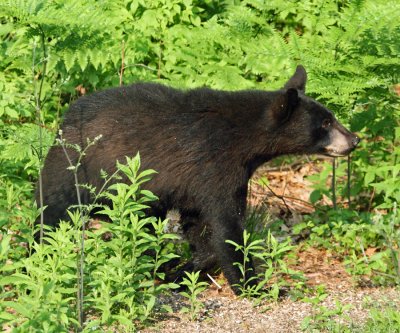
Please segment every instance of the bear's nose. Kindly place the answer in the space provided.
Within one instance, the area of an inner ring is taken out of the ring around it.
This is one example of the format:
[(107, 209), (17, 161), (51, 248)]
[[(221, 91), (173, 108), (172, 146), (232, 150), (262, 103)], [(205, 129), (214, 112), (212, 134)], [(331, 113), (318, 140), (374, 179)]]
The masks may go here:
[(357, 135), (355, 135), (352, 141), (353, 146), (356, 147), (358, 145), (361, 140)]

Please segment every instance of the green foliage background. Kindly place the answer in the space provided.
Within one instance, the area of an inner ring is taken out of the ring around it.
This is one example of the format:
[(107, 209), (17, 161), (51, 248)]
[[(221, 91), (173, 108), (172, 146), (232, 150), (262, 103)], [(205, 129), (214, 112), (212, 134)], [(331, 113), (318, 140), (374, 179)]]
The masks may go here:
[[(357, 153), (355, 165), (360, 166), (357, 193), (361, 187), (370, 191), (374, 188), (381, 197), (399, 200), (398, 182), (385, 194), (388, 184), (376, 185), (389, 177), (398, 178), (398, 151), (394, 147), (395, 140), (399, 140), (399, 106), (392, 87), (400, 81), (400, 27), (397, 15), (400, 9), (399, 1), (322, 1), (318, 0), (296, 1), (205, 1), (185, 0), (125, 1), (91, 1), (87, 0), (49, 1), (38, 0), (4, 1), (0, 2), (1, 37), (0, 58), (0, 172), (2, 182), (37, 178), (39, 148), (37, 122), (43, 127), (44, 147), (50, 145), (63, 112), (82, 93), (142, 80), (163, 82), (169, 85), (185, 88), (207, 85), (213, 88), (234, 90), (250, 88), (273, 89), (281, 87), (298, 63), (304, 64), (309, 73), (308, 93), (329, 106), (343, 121), (350, 121), (352, 129), (363, 132), (366, 149)], [(38, 100), (41, 106), (41, 119), (37, 115)], [(375, 142), (378, 137), (385, 140)]]
[[(43, 158), (54, 137), (63, 114), (70, 104), (82, 94), (109, 87), (141, 81), (155, 81), (184, 89), (201, 86), (230, 90), (249, 89), (276, 89), (281, 87), (298, 64), (304, 64), (309, 74), (308, 93), (332, 109), (341, 120), (360, 133), (363, 140), (360, 148), (352, 156), (352, 192), (354, 213), (344, 212), (325, 214), (325, 207), (298, 228), (311, 228), (318, 237), (333, 237), (335, 244), (351, 250), (356, 259), (360, 251), (353, 248), (358, 230), (363, 231), (362, 238), (384, 248), (380, 234), (384, 228), (372, 233), (374, 221), (368, 214), (376, 209), (389, 217), (378, 217), (387, 226), (400, 224), (395, 202), (400, 202), (400, 106), (398, 94), (400, 79), (400, 2), (396, 0), (271, 0), (224, 1), (198, 0), (55, 0), (0, 0), (0, 230), (5, 234), (12, 230), (16, 237), (4, 238), (13, 249), (11, 257), (17, 258), (27, 250), (19, 242), (29, 240), (29, 231), (38, 213), (32, 203), (32, 193)], [(330, 196), (326, 183), (329, 173), (329, 165), (316, 181), (315, 190), (311, 198), (316, 204), (323, 194)], [(344, 196), (346, 189), (345, 173), (347, 161), (338, 161), (338, 194)], [(400, 242), (395, 236), (391, 250), (398, 249)], [(375, 263), (382, 262), (382, 253)]]

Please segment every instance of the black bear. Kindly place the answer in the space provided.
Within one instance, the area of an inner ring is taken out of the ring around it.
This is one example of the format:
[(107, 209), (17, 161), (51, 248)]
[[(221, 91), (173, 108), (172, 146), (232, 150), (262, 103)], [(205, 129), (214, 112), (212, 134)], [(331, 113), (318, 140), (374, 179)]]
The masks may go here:
[[(114, 173), (116, 160), (124, 161), (126, 156), (132, 156), (140, 151), (143, 169), (152, 168), (159, 172), (145, 186), (160, 198), (151, 207), (149, 214), (163, 218), (170, 209), (179, 209), (183, 229), (194, 251), (193, 270), (204, 270), (218, 262), (231, 286), (239, 283), (241, 276), (239, 269), (232, 263), (244, 261), (242, 254), (224, 241), (228, 239), (240, 244), (242, 240), (248, 182), (257, 167), (275, 157), (285, 154), (324, 154), (330, 156), (342, 156), (351, 152), (358, 144), (359, 138), (341, 125), (327, 108), (305, 95), (306, 71), (302, 66), (298, 66), (295, 73), (282, 89), (270, 92), (254, 90), (232, 92), (211, 90), (206, 88), (183, 91), (152, 83), (139, 83), (98, 92), (78, 99), (66, 114), (61, 127), (66, 142), (85, 146), (87, 138), (92, 139), (102, 133), (102, 139), (87, 151), (79, 171), (78, 178), (80, 183), (87, 183), (99, 188), (102, 183), (99, 170), (104, 169), (109, 174)], [(44, 220), (47, 225), (57, 225), (69, 206), (77, 203), (76, 189), (74, 185), (73, 173), (68, 169), (67, 159), (61, 147), (56, 145), (50, 149), (42, 171), (43, 184)], [(82, 189), (83, 204), (91, 198)], [(76, 154), (70, 150), (69, 155), (76, 159)], [(39, 190), (35, 198), (39, 203)]]

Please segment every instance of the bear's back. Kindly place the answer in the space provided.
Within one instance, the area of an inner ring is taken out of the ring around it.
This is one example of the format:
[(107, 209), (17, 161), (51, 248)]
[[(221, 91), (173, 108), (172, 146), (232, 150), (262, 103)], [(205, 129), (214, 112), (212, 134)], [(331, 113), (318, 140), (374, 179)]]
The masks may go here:
[(111, 114), (116, 118), (119, 114), (128, 116), (130, 114), (137, 114), (158, 116), (157, 114), (174, 112), (175, 113), (180, 111), (183, 105), (184, 97), (184, 92), (155, 83), (136, 83), (131, 85), (109, 89), (97, 92), (81, 97), (71, 105), (70, 109), (66, 113), (63, 122), (69, 124), (80, 122), (86, 123), (91, 121), (95, 117), (99, 117), (103, 113)]

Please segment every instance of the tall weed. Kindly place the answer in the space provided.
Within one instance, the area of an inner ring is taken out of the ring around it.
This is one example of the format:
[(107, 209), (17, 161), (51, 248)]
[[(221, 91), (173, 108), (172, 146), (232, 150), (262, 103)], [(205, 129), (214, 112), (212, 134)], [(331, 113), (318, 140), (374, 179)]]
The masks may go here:
[[(116, 327), (121, 330), (132, 330), (151, 316), (157, 295), (167, 289), (177, 287), (173, 284), (160, 284), (165, 275), (160, 271), (160, 266), (176, 256), (172, 252), (164, 250), (165, 245), (177, 236), (163, 232), (168, 222), (145, 216), (146, 203), (157, 198), (140, 186), (149, 179), (150, 171), (139, 172), (140, 158), (138, 154), (134, 159), (127, 158), (126, 164), (117, 164), (119, 172), (128, 178), (128, 183), (114, 183), (102, 194), (113, 202), (110, 207), (105, 207), (101, 213), (109, 217), (109, 222), (102, 222), (99, 229), (87, 230), (84, 243), (85, 250), (83, 296), (84, 325), (81, 329), (89, 330), (110, 327)], [(72, 223), (61, 222), (57, 230), (47, 231), (43, 244), (33, 243), (34, 253), (29, 257), (16, 262), (8, 260), (10, 253), (9, 249), (10, 235), (5, 235), (1, 240), (1, 253), (4, 258), (0, 258), (2, 277), (0, 282), (3, 298), (0, 316), (0, 324), (12, 326), (21, 332), (33, 332), (39, 330), (47, 332), (66, 331), (79, 327), (77, 304), (78, 294), (77, 280), (78, 274), (77, 263), (80, 257), (80, 230), (82, 217), (79, 209), (68, 212)], [(102, 235), (107, 232), (112, 238), (108, 241), (103, 240)]]

